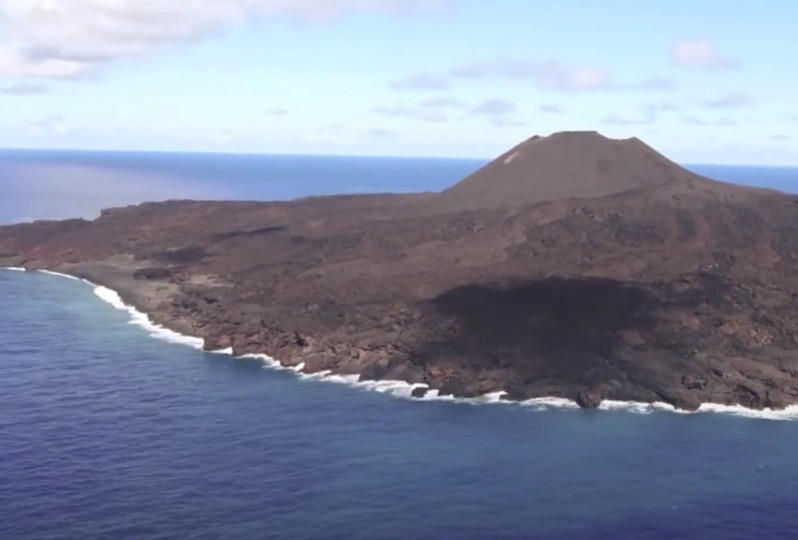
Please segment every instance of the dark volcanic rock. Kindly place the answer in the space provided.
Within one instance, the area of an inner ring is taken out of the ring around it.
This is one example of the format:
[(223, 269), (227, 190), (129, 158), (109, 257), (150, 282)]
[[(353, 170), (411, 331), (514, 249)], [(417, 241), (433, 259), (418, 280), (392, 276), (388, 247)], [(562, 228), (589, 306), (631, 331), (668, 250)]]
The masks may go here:
[(170, 278), (174, 273), (174, 269), (160, 267), (152, 268), (144, 268), (134, 271), (133, 276), (136, 279), (141, 279), (154, 280)]
[(423, 368), (408, 361), (400, 357), (396, 357), (387, 361), (373, 361), (363, 364), (359, 371), (361, 381), (370, 380), (395, 380), (404, 381), (412, 384), (424, 382), (424, 372)]
[(599, 391), (595, 390), (583, 390), (578, 393), (576, 398), (576, 402), (580, 407), (587, 408), (597, 408), (601, 404), (602, 400), (602, 395)]
[(426, 384), (444, 394), (467, 397), (503, 390), (514, 400), (548, 396), (574, 398), (584, 407), (597, 407), (603, 399), (667, 402), (691, 410), (706, 402), (777, 408), (798, 402), (798, 207), (795, 196), (716, 182), (685, 170), (636, 139), (613, 141), (593, 132), (570, 132), (529, 139), (443, 193), (316, 197), (287, 202), (168, 201), (108, 210), (95, 220), (46, 221), (0, 228), (0, 266), (22, 266), (71, 272), (114, 289), (160, 323), (205, 338), (207, 349), (233, 348), (236, 354), (263, 353), (309, 372), (359, 373), (363, 379), (395, 379)]
[(428, 390), (426, 387), (415, 387), (411, 392), (412, 397), (417, 398), (422, 398), (427, 394)]
[(449, 205), (453, 208), (475, 208), (498, 207), (574, 198), (593, 198), (611, 195), (634, 189), (664, 185), (684, 174), (674, 164), (638, 139), (611, 140), (593, 131), (580, 132), (560, 132), (547, 137), (534, 136), (506, 152), (459, 183), (443, 192), (440, 203)]
[(707, 379), (699, 375), (693, 374), (685, 374), (682, 378), (682, 384), (687, 388), (693, 390), (698, 389), (702, 389), (706, 387), (708, 383)]

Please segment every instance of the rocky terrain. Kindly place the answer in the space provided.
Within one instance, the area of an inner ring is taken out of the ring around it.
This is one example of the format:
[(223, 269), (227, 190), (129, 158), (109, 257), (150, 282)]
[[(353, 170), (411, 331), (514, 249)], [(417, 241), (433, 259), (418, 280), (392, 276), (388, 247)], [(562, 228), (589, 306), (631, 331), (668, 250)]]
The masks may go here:
[(117, 290), (124, 299), (172, 329), (204, 338), (207, 350), (232, 347), (235, 353), (265, 353), (288, 365), (304, 364), (304, 371), (359, 373), (362, 379), (400, 379), (461, 397), (504, 391), (508, 400), (552, 396), (573, 399), (586, 408), (605, 400), (664, 401), (688, 410), (706, 402), (779, 409), (798, 400), (798, 196), (716, 182), (685, 170), (636, 139), (610, 140), (594, 132), (565, 132), (527, 140), (443, 193), (321, 197), (282, 202), (170, 201), (106, 210), (96, 220), (45, 221), (0, 228), (0, 265), (50, 269), (79, 275)]

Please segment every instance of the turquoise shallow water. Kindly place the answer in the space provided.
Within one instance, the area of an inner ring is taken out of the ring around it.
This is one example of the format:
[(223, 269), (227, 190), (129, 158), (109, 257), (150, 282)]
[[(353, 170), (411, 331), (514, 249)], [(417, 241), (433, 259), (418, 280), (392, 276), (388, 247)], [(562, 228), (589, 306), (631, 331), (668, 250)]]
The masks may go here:
[[(545, 410), (513, 405), (479, 405), (410, 401), (266, 369), (262, 363), (209, 354), (155, 339), (129, 322), (129, 316), (101, 301), (87, 284), (43, 274), (0, 271), (0, 539), (269, 539), (405, 539), (765, 539), (795, 538), (798, 510), (794, 494), (798, 481), (798, 424), (718, 415)], [(7, 180), (22, 177), (0, 162), (0, 218), (20, 211), (87, 210), (86, 200), (69, 191), (52, 207), (53, 194)], [(168, 172), (174, 189), (234, 191), (240, 198), (270, 197), (268, 181), (249, 188), (241, 176), (218, 164), (193, 184), (189, 172)], [(416, 176), (402, 174), (404, 190), (449, 183), (474, 163), (450, 163), (436, 172), (417, 163)], [(372, 181), (380, 163), (361, 169), (341, 163), (338, 170), (313, 165), (325, 179), (350, 178), (358, 169), (367, 192), (388, 184)], [(141, 176), (144, 187), (166, 169), (149, 162), (132, 168), (116, 162), (92, 168)], [(111, 192), (106, 180), (95, 184), (123, 202), (142, 193), (121, 189)], [(766, 178), (772, 170), (735, 170), (740, 179)], [(309, 181), (297, 188), (309, 194), (320, 185)], [(794, 170), (777, 180), (791, 188)]]

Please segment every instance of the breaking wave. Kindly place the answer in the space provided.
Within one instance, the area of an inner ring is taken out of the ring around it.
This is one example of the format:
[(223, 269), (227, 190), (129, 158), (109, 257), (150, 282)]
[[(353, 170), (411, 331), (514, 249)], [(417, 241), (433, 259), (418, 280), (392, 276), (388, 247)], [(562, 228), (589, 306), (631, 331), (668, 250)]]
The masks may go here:
[[(295, 373), (301, 380), (318, 380), (391, 395), (416, 401), (443, 401), (476, 405), (491, 404), (501, 404), (526, 407), (540, 411), (556, 409), (581, 409), (575, 402), (567, 399), (554, 397), (534, 398), (518, 402), (502, 399), (506, 393), (502, 390), (473, 398), (460, 398), (446, 395), (440, 396), (437, 389), (428, 389), (423, 397), (414, 398), (411, 393), (418, 388), (429, 388), (425, 383), (413, 384), (397, 380), (360, 381), (358, 374), (335, 374), (330, 371), (303, 373), (304, 363), (293, 366), (285, 366), (275, 359), (263, 354), (249, 354), (234, 356), (232, 348), (205, 352), (261, 361), (269, 369)], [(713, 413), (731, 415), (748, 418), (781, 421), (798, 419), (798, 404), (779, 410), (759, 410), (746, 408), (740, 405), (702, 404), (697, 411), (684, 411), (663, 402), (650, 403), (604, 400), (598, 408), (604, 411), (622, 411), (640, 414), (649, 414), (660, 412), (688, 415)], [(201, 338), (184, 335), (152, 322), (147, 315), (124, 303), (118, 293), (108, 288), (74, 276), (46, 270), (38, 270), (42, 273), (84, 282), (92, 287), (95, 295), (118, 310), (127, 312), (130, 317), (129, 323), (144, 329), (150, 336), (171, 343), (187, 346), (202, 351), (205, 341)], [(6, 267), (0, 270), (27, 271), (23, 268)]]
[(599, 407), (601, 410), (614, 411), (627, 411), (642, 414), (650, 414), (654, 412), (668, 412), (676, 414), (704, 414), (709, 413), (724, 414), (756, 419), (777, 420), (798, 420), (798, 405), (792, 405), (780, 410), (766, 409), (760, 410), (747, 408), (740, 405), (726, 405), (714, 403), (702, 403), (696, 411), (687, 411), (678, 409), (667, 403), (661, 402), (647, 403), (604, 400)]
[[(42, 273), (54, 276), (66, 278), (72, 280), (81, 281), (80, 278), (67, 274), (52, 271), (48, 270), (38, 270), (39, 273)], [(81, 280), (84, 281), (86, 280)]]
[(188, 346), (197, 350), (202, 350), (204, 345), (204, 340), (200, 338), (184, 335), (166, 328), (151, 321), (147, 315), (124, 303), (116, 292), (104, 286), (99, 286), (85, 280), (82, 280), (94, 287), (94, 294), (104, 301), (120, 311), (125, 311), (130, 315), (130, 319), (129, 323), (141, 327), (151, 336), (171, 343)]

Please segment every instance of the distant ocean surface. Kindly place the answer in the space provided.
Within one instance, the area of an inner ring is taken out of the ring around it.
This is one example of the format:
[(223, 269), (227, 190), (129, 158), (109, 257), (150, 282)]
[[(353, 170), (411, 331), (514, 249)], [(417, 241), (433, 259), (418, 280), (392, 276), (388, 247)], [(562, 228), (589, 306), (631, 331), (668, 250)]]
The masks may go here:
[[(378, 157), (238, 155), (230, 154), (153, 153), (0, 150), (0, 224), (42, 218), (95, 217), (101, 208), (172, 198), (282, 200), (305, 196), (349, 193), (438, 191), (451, 185), (489, 161), (483, 159), (404, 158)], [(692, 171), (723, 181), (798, 192), (798, 168), (701, 165), (686, 165)]]
[[(534, 406), (413, 401), (383, 393), (309, 379), (267, 368), (262, 362), (204, 353), (131, 320), (130, 314), (102, 300), (88, 283), (45, 274), (0, 271), (0, 540), (165, 539), (493, 539), (776, 540), (797, 538), (798, 423), (715, 413), (684, 415), (649, 410), (587, 411)], [(50, 217), (95, 216), (100, 208), (159, 198), (283, 199), (312, 194), (436, 190), (447, 186), (480, 166), (485, 161), (367, 158), (0, 152), (0, 222)], [(798, 169), (696, 166), (692, 170), (719, 179), (798, 192)]]

